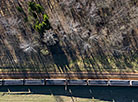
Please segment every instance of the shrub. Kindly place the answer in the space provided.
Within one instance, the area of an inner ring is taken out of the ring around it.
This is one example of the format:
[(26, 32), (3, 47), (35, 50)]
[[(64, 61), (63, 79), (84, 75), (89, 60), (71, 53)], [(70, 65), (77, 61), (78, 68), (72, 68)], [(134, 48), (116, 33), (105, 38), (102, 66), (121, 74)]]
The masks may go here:
[(47, 21), (49, 18), (47, 14), (44, 14), (43, 17), (44, 21)]
[(34, 29), (40, 33), (40, 35), (44, 36), (43, 35), (43, 34), (45, 31), (46, 30), (50, 30), (52, 28), (48, 19), (49, 19), (48, 15), (46, 14), (42, 14), (43, 16), (43, 20), (44, 21), (40, 22), (42, 20), (38, 20), (40, 19), (37, 15), (38, 13), (42, 13), (44, 9), (40, 4), (36, 4), (35, 2), (29, 2), (28, 6), (29, 4), (29, 8), (28, 9), (32, 17), (36, 19), (35, 20)]
[(28, 18), (26, 16), (24, 19), (25, 22), (28, 22)]
[(23, 9), (21, 7), (17, 6), (16, 8), (19, 12), (24, 13)]
[(41, 13), (45, 10), (44, 9), (40, 4), (36, 4), (36, 11), (37, 13)]
[(36, 5), (35, 7), (36, 3), (34, 2), (29, 2), (28, 6), (29, 4), (29, 9), (33, 11), (36, 11)]
[(32, 16), (36, 19), (37, 19), (37, 17), (36, 13), (32, 12)]
[(29, 2), (28, 6), (29, 4), (29, 11), (36, 11), (38, 13), (42, 13), (44, 10), (44, 8), (39, 4), (34, 3), (36, 2)]

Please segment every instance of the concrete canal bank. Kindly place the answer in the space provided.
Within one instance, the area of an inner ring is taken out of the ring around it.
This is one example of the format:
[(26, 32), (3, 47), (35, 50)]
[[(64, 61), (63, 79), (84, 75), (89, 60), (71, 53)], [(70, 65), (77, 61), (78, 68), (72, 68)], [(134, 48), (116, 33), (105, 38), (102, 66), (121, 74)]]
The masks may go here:
[(115, 80), (96, 79), (81, 79), (83, 80), (79, 79), (77, 80), (61, 79), (1, 79), (0, 82), (0, 86), (18, 85), (83, 85), (87, 86), (85, 85), (94, 86), (138, 86), (138, 80), (117, 80), (113, 79)]

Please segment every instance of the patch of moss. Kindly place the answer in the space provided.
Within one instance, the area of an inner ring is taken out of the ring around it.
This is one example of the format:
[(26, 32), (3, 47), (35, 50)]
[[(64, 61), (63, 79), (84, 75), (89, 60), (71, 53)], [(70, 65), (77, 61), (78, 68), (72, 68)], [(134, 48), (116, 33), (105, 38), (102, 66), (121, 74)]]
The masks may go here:
[(42, 49), (40, 52), (44, 55), (48, 55), (49, 53), (49, 51), (45, 49)]

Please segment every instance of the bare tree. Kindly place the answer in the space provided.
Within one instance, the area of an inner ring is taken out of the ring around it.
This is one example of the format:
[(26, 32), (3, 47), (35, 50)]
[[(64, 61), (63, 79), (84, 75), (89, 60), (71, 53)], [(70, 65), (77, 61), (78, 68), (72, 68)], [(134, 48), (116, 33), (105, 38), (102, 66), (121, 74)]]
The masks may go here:
[(8, 17), (9, 18), (3, 17), (1, 15), (0, 19), (0, 23), (3, 27), (6, 34), (11, 35), (13, 35), (18, 34), (19, 30), (18, 28), (20, 23), (21, 23), (21, 20), (16, 19), (18, 18)]
[(29, 53), (33, 51), (33, 52), (37, 52), (34, 47), (38, 46), (38, 44), (33, 42), (27, 41), (25, 42), (24, 42), (20, 44), (20, 48), (25, 52)]
[(55, 45), (58, 41), (58, 40), (55, 35), (54, 31), (50, 30), (49, 31), (45, 31), (44, 36), (43, 42), (44, 42), (49, 46)]

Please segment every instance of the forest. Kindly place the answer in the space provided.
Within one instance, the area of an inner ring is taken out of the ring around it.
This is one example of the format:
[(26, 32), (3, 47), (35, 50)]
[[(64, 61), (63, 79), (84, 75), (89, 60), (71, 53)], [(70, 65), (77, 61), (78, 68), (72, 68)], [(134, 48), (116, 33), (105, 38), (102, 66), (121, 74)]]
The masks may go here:
[(0, 71), (3, 72), (63, 72), (138, 72), (138, 0), (0, 0)]

